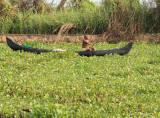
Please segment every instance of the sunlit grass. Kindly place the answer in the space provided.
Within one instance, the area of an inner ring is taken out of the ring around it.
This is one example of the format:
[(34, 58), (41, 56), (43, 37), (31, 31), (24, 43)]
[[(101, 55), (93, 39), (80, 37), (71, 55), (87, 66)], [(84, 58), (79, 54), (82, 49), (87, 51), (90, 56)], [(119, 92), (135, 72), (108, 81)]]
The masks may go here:
[[(52, 44), (43, 44), (36, 41), (32, 41), (30, 42), (23, 42), (23, 44), (36, 47), (51, 49), (60, 48), (70, 50), (67, 52), (53, 52), (39, 55), (26, 52), (12, 51), (5, 43), (0, 45), (0, 88), (0, 116), (7, 117), (15, 116), (20, 117), (20, 116), (31, 117), (104, 117), (108, 116), (113, 117), (150, 117), (152, 116), (159, 117), (160, 108), (159, 104), (160, 100), (159, 95), (160, 73), (160, 60), (159, 62), (160, 46), (157, 44), (148, 44), (141, 42), (134, 43), (132, 50), (126, 56), (114, 55), (107, 55), (103, 57), (82, 57), (77, 55), (74, 50), (81, 50), (81, 44), (66, 43)], [(95, 44), (95, 48), (98, 50), (124, 46), (126, 42), (116, 44), (100, 43)]]

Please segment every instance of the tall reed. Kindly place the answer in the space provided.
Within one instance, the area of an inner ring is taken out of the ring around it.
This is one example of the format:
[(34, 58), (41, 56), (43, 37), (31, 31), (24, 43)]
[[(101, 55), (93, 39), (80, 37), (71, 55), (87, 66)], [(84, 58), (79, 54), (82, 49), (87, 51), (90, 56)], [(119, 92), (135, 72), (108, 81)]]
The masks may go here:
[(71, 33), (80, 34), (86, 33), (91, 34), (101, 34), (107, 31), (113, 30), (114, 29), (118, 29), (119, 31), (126, 32), (132, 35), (136, 33), (151, 33), (158, 32), (160, 28), (160, 24), (158, 19), (160, 18), (159, 9), (158, 3), (157, 8), (149, 8), (145, 5), (141, 5), (138, 0), (102, 0), (102, 4), (99, 6), (94, 4), (87, 1), (80, 5), (76, 8), (72, 7), (69, 5), (65, 8), (59, 11), (54, 8), (49, 12), (45, 12), (45, 7), (47, 6), (42, 6), (41, 12), (36, 11), (34, 8), (29, 8), (31, 9), (21, 11), (14, 8), (17, 6), (12, 6), (7, 2), (3, 2), (3, 9), (0, 2), (1, 13), (0, 22), (0, 33), (5, 34), (9, 33), (14, 34), (49, 34), (58, 33), (58, 29), (63, 25), (69, 23), (74, 24), (77, 28)]

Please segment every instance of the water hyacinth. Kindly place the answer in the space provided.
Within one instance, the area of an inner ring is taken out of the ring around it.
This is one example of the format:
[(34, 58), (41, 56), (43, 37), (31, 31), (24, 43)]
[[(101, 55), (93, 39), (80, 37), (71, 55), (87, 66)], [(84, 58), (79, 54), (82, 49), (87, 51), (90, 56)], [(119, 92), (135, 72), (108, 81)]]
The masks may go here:
[[(73, 50), (81, 50), (81, 44), (66, 43), (64, 42), (56, 44), (43, 44), (37, 41), (30, 42), (23, 42), (24, 45), (29, 45), (35, 47), (50, 49), (58, 48), (63, 45), (63, 49), (71, 50), (68, 52), (60, 52), (62, 53), (54, 52), (37, 55), (33, 53), (14, 51), (9, 48), (6, 43), (0, 44), (1, 53), (0, 54), (0, 95), (0, 116), (5, 117), (78, 117), (103, 117), (107, 116), (112, 117), (134, 117), (138, 116), (147, 117), (153, 117), (151, 116), (159, 117), (159, 105), (156, 103), (160, 101), (158, 97), (159, 93), (160, 62), (159, 59), (160, 48), (159, 44), (147, 44), (143, 42), (135, 42), (131, 51), (126, 56), (114, 55), (107, 55), (103, 57), (82, 57), (77, 55)], [(126, 42), (122, 42), (117, 44), (99, 43), (94, 46), (98, 50), (107, 49), (105, 48), (121, 47), (128, 43)]]

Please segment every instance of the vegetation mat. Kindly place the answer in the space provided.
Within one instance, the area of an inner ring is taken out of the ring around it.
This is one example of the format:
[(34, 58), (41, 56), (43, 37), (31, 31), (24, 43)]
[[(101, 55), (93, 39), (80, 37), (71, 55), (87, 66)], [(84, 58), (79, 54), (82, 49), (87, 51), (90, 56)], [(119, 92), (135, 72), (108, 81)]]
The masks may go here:
[[(77, 44), (63, 42), (56, 44), (44, 44), (37, 41), (32, 41), (28, 42), (23, 42), (23, 44), (35, 47), (50, 49), (60, 48), (70, 50), (67, 52), (53, 52), (39, 55), (26, 52), (13, 51), (4, 43), (0, 44), (0, 102), (0, 117), (25, 117), (29, 118), (36, 117), (80, 117), (129, 117), (160, 117), (160, 93), (159, 89), (160, 81), (160, 45), (152, 43), (148, 44), (143, 42), (138, 42), (134, 43), (133, 47), (129, 54), (124, 56), (116, 55), (107, 55), (103, 57), (82, 57), (77, 55), (73, 50), (81, 50), (81, 43), (75, 43)], [(122, 42), (117, 44), (99, 43), (95, 44), (94, 46), (97, 50), (108, 49), (115, 47), (121, 47), (128, 43), (126, 42)]]

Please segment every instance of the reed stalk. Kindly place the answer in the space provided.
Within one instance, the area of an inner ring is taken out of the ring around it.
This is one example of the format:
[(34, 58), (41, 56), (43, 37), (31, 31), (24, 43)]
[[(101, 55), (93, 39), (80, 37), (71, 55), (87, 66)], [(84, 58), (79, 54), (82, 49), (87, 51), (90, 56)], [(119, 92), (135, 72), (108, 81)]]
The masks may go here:
[[(149, 8), (144, 4), (140, 4), (139, 0), (102, 0), (102, 4), (100, 6), (90, 2), (86, 0), (86, 1), (80, 4), (78, 8), (73, 7), (68, 4), (67, 7), (58, 11), (54, 8), (48, 8), (49, 6), (42, 4), (40, 12), (33, 8), (35, 7), (24, 10), (16, 10), (17, 6), (15, 4), (11, 5), (11, 3), (4, 1), (0, 2), (1, 15), (0, 20), (0, 33), (3, 34), (9, 34), (7, 33), (14, 34), (58, 34), (58, 30), (60, 30), (60, 27), (66, 24), (73, 24), (77, 27), (70, 33), (77, 34), (82, 34), (86, 33), (91, 34), (102, 34), (107, 31), (115, 29), (120, 32), (127, 33), (131, 35), (141, 33), (154, 33), (159, 32), (160, 24), (159, 17), (160, 19), (159, 0), (156, 1), (157, 5), (157, 8)], [(49, 11), (45, 10), (49, 9)]]

